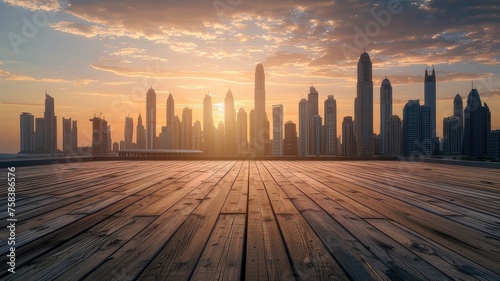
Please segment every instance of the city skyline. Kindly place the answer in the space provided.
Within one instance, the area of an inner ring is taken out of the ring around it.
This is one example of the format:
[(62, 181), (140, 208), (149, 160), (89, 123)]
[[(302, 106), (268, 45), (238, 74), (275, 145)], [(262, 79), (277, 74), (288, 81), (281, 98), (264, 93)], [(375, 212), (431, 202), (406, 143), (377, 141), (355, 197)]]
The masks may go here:
[[(440, 4), (434, 1), (400, 2), (390, 10), (389, 2), (343, 4), (326, 2), (292, 3), (276, 3), (259, 8), (252, 3), (241, 3), (220, 15), (210, 2), (203, 12), (191, 5), (156, 6), (128, 3), (142, 8), (133, 27), (108, 18), (109, 13), (127, 18), (127, 10), (119, 8), (111, 1), (93, 4), (108, 12), (105, 17), (96, 7), (76, 2), (41, 2), (32, 0), (16, 3), (12, 1), (0, 2), (1, 30), (7, 37), (0, 45), (0, 67), (2, 130), (14, 133), (1, 140), (0, 153), (14, 153), (19, 151), (19, 113), (28, 112), (37, 117), (43, 117), (44, 105), (41, 95), (45, 90), (56, 99), (57, 133), (57, 148), (62, 149), (62, 117), (78, 120), (78, 145), (91, 145), (91, 124), (87, 120), (97, 111), (102, 112), (113, 131), (113, 141), (123, 140), (126, 116), (146, 118), (145, 94), (151, 86), (157, 93), (157, 135), (166, 120), (166, 100), (171, 93), (176, 103), (174, 116), (181, 116), (184, 107), (193, 109), (193, 121), (202, 119), (202, 102), (204, 94), (212, 95), (214, 107), (214, 128), (224, 117), (224, 98), (228, 89), (232, 91), (236, 110), (243, 108), (249, 114), (254, 106), (254, 67), (259, 61), (264, 65), (266, 76), (266, 111), (269, 122), (273, 104), (284, 104), (284, 122), (291, 120), (298, 126), (298, 101), (308, 94), (307, 88), (312, 82), (319, 93), (320, 103), (332, 94), (337, 101), (337, 128), (341, 128), (343, 116), (354, 116), (353, 100), (356, 94), (356, 62), (365, 47), (373, 61), (373, 85), (375, 89), (373, 103), (374, 134), (380, 132), (378, 88), (386, 75), (393, 87), (393, 114), (401, 117), (404, 104), (409, 100), (424, 100), (422, 70), (435, 68), (437, 78), (436, 103), (436, 132), (442, 138), (443, 118), (453, 115), (449, 102), (458, 92), (465, 101), (472, 81), (492, 112), (491, 129), (500, 129), (500, 117), (493, 114), (500, 106), (498, 61), (500, 48), (492, 36), (492, 27), (499, 21), (493, 16), (498, 8), (481, 1), (474, 2), (475, 8), (471, 13), (461, 12), (461, 4)], [(371, 22), (377, 24), (378, 34), (365, 31)], [(36, 32), (25, 27), (25, 20), (36, 28)], [(462, 20), (456, 23), (449, 20), (451, 14)], [(33, 36), (23, 37), (23, 31), (32, 32)], [(325, 114), (321, 105), (318, 114), (324, 118)], [(346, 53), (342, 46), (354, 47)], [(162, 13), (150, 13), (152, 7)], [(413, 28), (416, 21), (421, 23), (417, 29)], [(171, 17), (165, 22), (160, 15)], [(17, 34), (23, 41), (11, 34)]]

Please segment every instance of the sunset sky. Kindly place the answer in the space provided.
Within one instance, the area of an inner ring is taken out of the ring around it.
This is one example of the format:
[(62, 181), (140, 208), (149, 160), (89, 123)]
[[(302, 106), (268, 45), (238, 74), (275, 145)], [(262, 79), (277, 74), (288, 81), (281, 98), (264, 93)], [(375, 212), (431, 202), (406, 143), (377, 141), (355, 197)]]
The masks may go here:
[(62, 117), (78, 120), (79, 145), (91, 145), (91, 117), (101, 111), (111, 126), (113, 142), (122, 140), (125, 116), (134, 117), (134, 137), (139, 112), (145, 113), (146, 90), (152, 86), (157, 93), (158, 131), (165, 125), (165, 108), (168, 94), (172, 93), (175, 101), (176, 113), (180, 118), (184, 107), (193, 108), (193, 121), (202, 120), (203, 95), (210, 93), (214, 103), (214, 123), (223, 120), (223, 100), (229, 88), (233, 93), (236, 110), (243, 106), (248, 113), (254, 106), (254, 74), (256, 63), (263, 63), (266, 77), (266, 111), (270, 119), (272, 104), (283, 104), (285, 119), (297, 123), (299, 99), (307, 96), (311, 82), (319, 92), (320, 115), (323, 115), (323, 101), (332, 94), (337, 101), (339, 136), (343, 116), (354, 115), (353, 105), (356, 94), (356, 69), (359, 56), (365, 47), (373, 62), (374, 102), (374, 131), (379, 132), (380, 83), (386, 75), (393, 85), (393, 113), (402, 117), (402, 108), (409, 99), (419, 99), (423, 105), (423, 77), (426, 66), (437, 69), (437, 134), (442, 136), (442, 118), (452, 115), (453, 97), (458, 93), (466, 100), (473, 80), (483, 102), (487, 102), (492, 113), (492, 129), (500, 129), (500, 3), (496, 1), (419, 0), (415, 1), (345, 1), (181, 0), (109, 0), (66, 0), (0, 0), (0, 128), (3, 135), (0, 139), (0, 153), (15, 153), (19, 151), (19, 114), (27, 111), (38, 117), (43, 117), (45, 91), (55, 99), (55, 111), (58, 118), (58, 147), (62, 148)]

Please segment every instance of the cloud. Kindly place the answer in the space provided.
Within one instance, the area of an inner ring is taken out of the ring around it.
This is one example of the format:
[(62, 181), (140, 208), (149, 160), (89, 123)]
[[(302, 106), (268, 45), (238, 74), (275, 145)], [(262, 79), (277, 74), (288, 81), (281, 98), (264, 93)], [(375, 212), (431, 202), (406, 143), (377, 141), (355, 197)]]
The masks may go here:
[(273, 55), (268, 57), (267, 59), (263, 61), (263, 65), (267, 67), (280, 66), (288, 64), (293, 64), (291, 65), (297, 66), (297, 64), (300, 64), (309, 62), (311, 60), (306, 55), (297, 53), (290, 53), (282, 51), (278, 52)]
[(115, 66), (100, 64), (90, 64), (95, 69), (110, 72), (120, 76), (133, 77), (147, 77), (159, 79), (193, 79), (204, 80), (217, 81), (241, 84), (253, 84), (254, 73), (252, 72), (231, 71), (219, 72), (197, 71), (172, 71), (157, 67), (156, 69), (148, 68), (136, 68), (120, 66)]
[(3, 79), (14, 81), (32, 81), (37, 82), (58, 83), (70, 83), (78, 85), (87, 85), (94, 82), (98, 82), (96, 80), (88, 79), (83, 79), (69, 80), (58, 78), (37, 78), (25, 75), (18, 74), (14, 74), (10, 72), (0, 69), (0, 77), (6, 77)]
[(61, 5), (59, 0), (1, 0), (4, 2), (13, 6), (21, 7), (32, 11), (42, 10), (45, 11), (55, 11), (63, 9), (63, 5)]

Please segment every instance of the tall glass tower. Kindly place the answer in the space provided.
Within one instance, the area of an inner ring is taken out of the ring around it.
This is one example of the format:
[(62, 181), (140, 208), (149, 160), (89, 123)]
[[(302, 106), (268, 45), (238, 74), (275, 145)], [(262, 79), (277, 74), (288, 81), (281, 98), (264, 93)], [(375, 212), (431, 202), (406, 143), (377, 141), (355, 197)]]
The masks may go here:
[(156, 127), (156, 94), (152, 86), (148, 91), (146, 95), (146, 149), (155, 149)]
[(355, 123), (357, 150), (358, 156), (369, 156), (374, 153), (373, 138), (373, 92), (372, 69), (372, 63), (368, 53), (364, 52), (360, 57), (357, 68), (357, 95), (355, 105)]

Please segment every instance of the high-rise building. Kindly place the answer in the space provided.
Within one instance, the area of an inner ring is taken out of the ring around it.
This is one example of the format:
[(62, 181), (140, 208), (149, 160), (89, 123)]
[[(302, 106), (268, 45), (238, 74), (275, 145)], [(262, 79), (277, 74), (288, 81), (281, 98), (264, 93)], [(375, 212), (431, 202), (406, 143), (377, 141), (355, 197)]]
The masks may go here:
[(298, 154), (297, 132), (296, 124), (291, 121), (287, 121), (284, 126), (284, 132), (283, 151), (283, 155), (286, 156), (297, 156)]
[(231, 90), (229, 89), (226, 95), (225, 100), (224, 106), (225, 124), (225, 155), (234, 155), (236, 151), (235, 138), (236, 138), (235, 133), (235, 118), (234, 99)]
[(194, 122), (193, 129), (193, 149), (196, 150), (201, 150), (202, 148), (202, 135), (201, 122), (198, 120)]
[(426, 67), (424, 79), (424, 105), (429, 107), (430, 113), (430, 119), (431, 141), (431, 153), (434, 154), (438, 151), (438, 144), (436, 136), (436, 76), (434, 66), (430, 75)]
[(402, 136), (402, 123), (400, 117), (396, 115), (392, 115), (387, 117), (385, 121), (384, 136), (385, 141), (384, 146), (385, 155), (390, 156), (401, 156)]
[(213, 154), (215, 149), (214, 138), (215, 137), (214, 132), (215, 131), (213, 119), (212, 108), (212, 99), (210, 95), (205, 95), (204, 100), (204, 108), (203, 115), (204, 113), (203, 124), (203, 150), (205, 154), (209, 155)]
[(267, 114), (266, 114), (264, 122), (264, 128), (266, 133), (265, 133), (264, 137), (263, 137), (260, 145), (264, 147), (264, 151), (263, 155), (272, 155), (272, 143), (270, 139), (269, 138), (269, 134), (271, 126), (270, 122), (268, 118)]
[(223, 121), (219, 121), (217, 129), (215, 131), (215, 154), (218, 155), (222, 155), (224, 150), (225, 136), (225, 127)]
[(488, 142), (488, 149), (487, 147), (488, 156), (494, 159), (499, 160), (500, 160), (500, 130), (494, 130), (489, 133)]
[(427, 155), (431, 155), (431, 144), (430, 107), (426, 106), (421, 106), (419, 100), (409, 100), (403, 110), (403, 133), (402, 142), (403, 154), (406, 156)]
[(112, 151), (114, 152), (118, 152), (119, 148), (119, 145), (121, 145), (117, 142), (113, 142), (112, 145)]
[(192, 114), (192, 109), (187, 108), (186, 106), (183, 110), (182, 117), (182, 149), (193, 149), (193, 135)]
[(305, 156), (309, 154), (309, 126), (310, 124), (309, 119), (309, 115), (308, 111), (309, 111), (308, 101), (304, 98), (299, 101), (299, 131), (298, 142), (299, 140), (298, 154), (301, 156)]
[(249, 114), (249, 147), (250, 151), (255, 152), (255, 144), (256, 134), (255, 130), (256, 128), (255, 121), (256, 123), (255, 116), (255, 111), (256, 110), (252, 109)]
[(463, 126), (464, 122), (463, 117), (464, 112), (463, 107), (463, 101), (462, 97), (458, 94), (457, 94), (454, 99), (454, 104), (453, 109), (454, 107), (454, 116), (456, 116), (459, 118), (460, 122), (460, 147), (462, 147), (463, 133)]
[(170, 147), (170, 133), (167, 126), (162, 126), (161, 129), (159, 136), (159, 143), (157, 147), (159, 149), (169, 149)]
[(35, 129), (34, 116), (30, 113), (22, 112), (20, 116), (20, 152), (24, 153), (27, 152), (31, 152), (35, 151)]
[(324, 114), (325, 118), (324, 123), (325, 132), (324, 143), (324, 154), (329, 155), (337, 155), (337, 108), (336, 101), (333, 95), (329, 95), (324, 102)]
[(265, 77), (263, 65), (260, 63), (256, 66), (255, 77), (255, 88), (254, 92), (255, 104), (255, 115), (254, 113), (255, 121), (255, 137), (253, 141), (253, 146), (256, 151), (256, 155), (263, 155), (266, 153), (265, 148), (269, 141), (269, 125), (266, 129), (266, 124), (267, 114), (265, 108)]
[(318, 92), (311, 84), (310, 89), (308, 96), (308, 107), (309, 133), (308, 131), (309, 137), (308, 143), (309, 145), (309, 154), (314, 154), (317, 149), (316, 145), (318, 143), (316, 139), (315, 140), (316, 135), (313, 129), (314, 117), (315, 116), (319, 114), (319, 97)]
[(489, 108), (485, 102), (483, 107), (477, 89), (472, 89), (469, 94), (466, 103), (466, 107), (464, 111), (464, 120), (463, 147), (462, 151), (463, 155), (471, 157), (478, 158), (487, 156), (488, 136), (491, 130), (491, 114)]
[(343, 118), (342, 127), (342, 155), (345, 156), (356, 156), (356, 142), (354, 130), (354, 124), (352, 116), (347, 116)]
[(462, 139), (462, 122), (459, 116), (451, 116), (443, 119), (443, 155), (449, 155), (456, 156), (461, 155), (462, 151), (461, 143)]
[(279, 104), (281, 105), (274, 105), (272, 106), (273, 118), (273, 155), (276, 156), (282, 156), (283, 154), (283, 105)]
[(68, 154), (76, 152), (77, 142), (77, 133), (76, 121), (72, 121), (71, 118), (67, 119), (63, 117), (62, 119), (63, 121), (63, 153)]
[(124, 137), (124, 149), (132, 149), (133, 137), (133, 118), (128, 116), (127, 116), (125, 120)]
[(57, 151), (57, 118), (55, 115), (54, 98), (47, 94), (45, 94), (45, 100), (44, 123), (44, 150), (47, 152), (53, 152)]
[(137, 131), (136, 140), (138, 149), (146, 149), (146, 131), (144, 125), (143, 127), (143, 123), (141, 114), (139, 114), (138, 118)]
[(35, 118), (35, 151), (39, 152), (43, 152), (44, 150), (44, 118)]
[(390, 81), (386, 78), (381, 82), (380, 93), (380, 131), (382, 151), (382, 155), (387, 155), (387, 152), (385, 151), (386, 145), (385, 146), (386, 140), (386, 135), (385, 131), (387, 118), (392, 115), (392, 87)]
[(175, 103), (173, 97), (171, 93), (169, 93), (169, 95), (167, 99), (166, 108), (166, 120), (167, 134), (168, 136), (166, 137), (167, 141), (167, 148), (173, 148), (172, 145), (176, 136), (173, 133), (172, 129), (172, 125), (174, 121), (175, 115)]
[(237, 150), (238, 154), (245, 154), (248, 148), (248, 144), (247, 129), (248, 131), (247, 115), (244, 108), (240, 108), (237, 115), (237, 121), (236, 132), (237, 136), (236, 141)]
[(156, 129), (156, 94), (152, 86), (148, 91), (146, 95), (146, 149), (155, 149)]
[(75, 152), (77, 152), (78, 148), (78, 134), (77, 121), (75, 120), (73, 121), (72, 122), (72, 150)]
[[(112, 146), (110, 132), (110, 128), (108, 125), (107, 121), (99, 117), (95, 117), (89, 120), (92, 122), (92, 156), (99, 156), (108, 154), (111, 150)], [(118, 147), (118, 142), (117, 145)]]
[(177, 115), (175, 115), (172, 122), (170, 131), (171, 135), (171, 139), (170, 148), (173, 149), (181, 149), (182, 145), (182, 125), (180, 119)]
[(313, 136), (312, 141), (314, 141), (314, 145), (312, 147), (315, 149), (312, 151), (310, 151), (310, 154), (313, 154), (317, 156), (321, 155), (321, 150), (322, 146), (321, 142), (322, 138), (322, 119), (320, 115), (317, 114), (313, 116), (313, 119), (312, 126), (309, 130), (313, 132)]
[(373, 131), (373, 92), (372, 69), (372, 63), (368, 53), (364, 52), (360, 57), (357, 67), (357, 94), (355, 104), (355, 122), (357, 150), (358, 156), (370, 156), (374, 154)]

